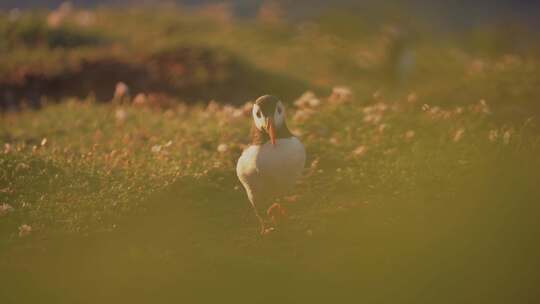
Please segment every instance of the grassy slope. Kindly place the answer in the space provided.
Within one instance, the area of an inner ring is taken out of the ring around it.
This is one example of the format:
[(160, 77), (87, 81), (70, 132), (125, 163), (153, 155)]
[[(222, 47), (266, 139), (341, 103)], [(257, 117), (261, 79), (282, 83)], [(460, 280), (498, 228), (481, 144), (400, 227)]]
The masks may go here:
[[(15, 209), (0, 218), (0, 290), (9, 302), (73, 302), (166, 300), (171, 297), (225, 301), (240, 294), (251, 301), (326, 301), (340, 299), (359, 299), (368, 302), (454, 303), (459, 302), (533, 302), (538, 249), (536, 240), (540, 171), (539, 134), (535, 116), (538, 73), (534, 57), (475, 56), (456, 47), (441, 49), (426, 43), (417, 45), (418, 72), (403, 89), (391, 91), (378, 83), (379, 68), (352, 64), (359, 52), (371, 46), (377, 56), (376, 37), (331, 40), (325, 32), (276, 26), (222, 27), (195, 20), (181, 21), (173, 13), (156, 18), (135, 11), (125, 14), (103, 11), (98, 19), (105, 32), (129, 46), (146, 46), (159, 49), (165, 44), (200, 43), (227, 48), (259, 68), (301, 79), (315, 85), (348, 84), (356, 94), (350, 102), (336, 105), (321, 96), (323, 104), (312, 113), (289, 106), (290, 127), (301, 136), (308, 152), (307, 168), (295, 202), (290, 203), (290, 221), (279, 232), (261, 241), (256, 234), (256, 223), (234, 173), (235, 162), (248, 137), (249, 119), (240, 108), (196, 105), (157, 109), (124, 105), (71, 101), (47, 106), (39, 111), (3, 115), (0, 127), (0, 137), (8, 146), (0, 157), (0, 203), (8, 203)], [(18, 238), (18, 226), (28, 224), (34, 229), (28, 237)], [(184, 36), (177, 24), (186, 22), (193, 31)], [(217, 146), (226, 143), (228, 151), (218, 153)], [(480, 59), (482, 67), (469, 66)], [(296, 111), (309, 116), (303, 120)], [(136, 27), (138, 35), (130, 35)]]

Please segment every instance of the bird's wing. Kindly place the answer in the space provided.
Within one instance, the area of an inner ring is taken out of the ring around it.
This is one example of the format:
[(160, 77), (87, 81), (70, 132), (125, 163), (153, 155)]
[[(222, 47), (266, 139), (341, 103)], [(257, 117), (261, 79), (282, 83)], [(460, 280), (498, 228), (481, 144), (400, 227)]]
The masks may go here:
[(256, 161), (257, 160), (258, 146), (250, 146), (243, 152), (237, 163), (236, 171), (239, 179), (246, 191), (249, 199), (253, 204), (253, 197), (257, 190), (260, 186), (259, 184), (261, 183)]

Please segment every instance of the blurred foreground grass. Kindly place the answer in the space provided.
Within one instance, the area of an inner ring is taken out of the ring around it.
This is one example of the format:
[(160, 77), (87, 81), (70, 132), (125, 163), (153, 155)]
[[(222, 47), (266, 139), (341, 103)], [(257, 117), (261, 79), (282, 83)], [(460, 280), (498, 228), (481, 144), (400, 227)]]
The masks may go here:
[[(403, 79), (386, 79), (393, 71), (384, 32), (351, 37), (314, 25), (216, 23), (200, 17), (179, 17), (177, 12), (144, 13), (136, 10), (123, 13), (97, 10), (95, 28), (86, 31), (106, 36), (97, 46), (24, 48), (15, 40), (5, 48), (13, 50), (0, 60), (3, 75), (12, 75), (22, 67), (63, 74), (72, 62), (95, 56), (123, 56), (126, 61), (135, 63), (138, 53), (151, 53), (192, 43), (229, 52), (258, 69), (315, 88), (315, 94), (305, 94), (298, 103), (286, 98), (291, 129), (303, 139), (308, 155), (305, 175), (289, 205), (290, 221), (276, 233), (262, 240), (256, 234), (256, 223), (233, 168), (248, 138), (250, 122), (247, 100), (237, 100), (235, 106), (216, 103), (182, 103), (182, 96), (169, 97), (165, 107), (148, 103), (101, 103), (92, 98), (64, 98), (61, 103), (47, 103), (39, 111), (29, 110), (2, 114), (0, 133), (3, 145), (0, 160), (0, 291), (6, 303), (43, 302), (166, 302), (173, 298), (190, 302), (330, 302), (361, 301), (371, 303), (484, 303), (533, 302), (538, 299), (538, 222), (540, 191), (540, 135), (538, 128), (538, 59), (530, 54), (496, 53), (479, 54), (459, 44), (441, 45), (426, 38), (415, 43), (415, 69)], [(262, 94), (294, 95), (301, 86), (281, 91), (278, 84), (277, 92), (253, 91)], [(328, 93), (334, 84), (349, 86)]]

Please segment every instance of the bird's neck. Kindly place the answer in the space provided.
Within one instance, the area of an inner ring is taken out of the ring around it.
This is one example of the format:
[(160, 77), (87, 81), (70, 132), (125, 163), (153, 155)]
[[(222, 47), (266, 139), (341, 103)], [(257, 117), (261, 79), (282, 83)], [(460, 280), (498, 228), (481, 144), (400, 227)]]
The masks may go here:
[[(251, 133), (252, 145), (262, 145), (270, 141), (270, 138), (267, 132), (260, 130), (256, 127), (254, 121), (252, 124)], [(292, 137), (293, 135), (288, 128), (285, 122), (283, 122), (283, 124), (278, 128), (276, 128), (275, 132), (276, 140), (280, 139), (284, 139)]]

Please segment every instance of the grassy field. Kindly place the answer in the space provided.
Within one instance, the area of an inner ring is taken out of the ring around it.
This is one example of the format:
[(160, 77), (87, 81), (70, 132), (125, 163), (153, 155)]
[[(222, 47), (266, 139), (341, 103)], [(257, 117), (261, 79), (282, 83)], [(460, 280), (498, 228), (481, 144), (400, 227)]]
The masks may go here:
[[(173, 10), (99, 10), (86, 12), (88, 24), (79, 22), (80, 13), (72, 12), (62, 25), (51, 27), (43, 13), (24, 14), (15, 22), (7, 15), (0, 17), (0, 33), (8, 39), (0, 41), (0, 89), (4, 97), (0, 125), (0, 295), (3, 303), (188, 302), (314, 303), (319, 302), (408, 303), (532, 303), (540, 299), (536, 283), (539, 279), (540, 151), (540, 67), (534, 42), (520, 50), (509, 42), (512, 32), (492, 33), (497, 29), (447, 35), (432, 32), (420, 24), (406, 34), (393, 27), (359, 21), (346, 14), (331, 15), (299, 24), (264, 20), (238, 21)], [(307, 150), (306, 171), (294, 195), (283, 202), (289, 208), (289, 220), (264, 239), (257, 234), (257, 223), (233, 168), (242, 150), (249, 142), (249, 100), (267, 93), (278, 95), (288, 104), (287, 114), (291, 130), (300, 137)], [(127, 82), (133, 95), (148, 93), (137, 102), (110, 101), (117, 81)], [(26, 100), (28, 107), (13, 101), (19, 97)]]

